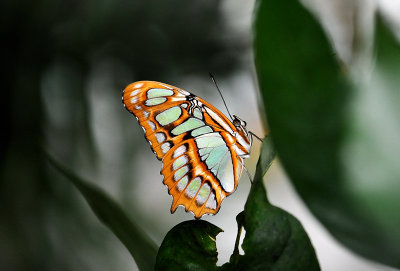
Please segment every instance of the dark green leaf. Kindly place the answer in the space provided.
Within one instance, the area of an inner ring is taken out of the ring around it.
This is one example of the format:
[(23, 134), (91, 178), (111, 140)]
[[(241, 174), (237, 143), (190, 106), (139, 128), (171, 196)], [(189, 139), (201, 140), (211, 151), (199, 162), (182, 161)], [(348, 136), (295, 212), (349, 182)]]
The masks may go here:
[(271, 136), (268, 136), (268, 137), (264, 139), (261, 150), (259, 160), (257, 164), (257, 166), (255, 176), (255, 182), (256, 182), (263, 178), (263, 177), (266, 173), (270, 167), (276, 155), (274, 146), (272, 144), (272, 140)]
[(400, 117), (399, 108), (399, 47), (392, 36), (381, 26), (377, 27), (378, 37), (378, 52), (377, 67), (370, 81), (366, 84), (355, 87), (349, 84), (349, 75), (342, 72), (347, 70), (340, 66), (324, 32), (313, 16), (294, 0), (273, 1), (265, 0), (258, 2), (255, 24), (255, 53), (258, 78), (276, 150), (284, 167), (299, 193), (311, 210), (336, 238), (355, 251), (371, 259), (399, 267), (400, 243), (398, 227), (400, 220), (400, 203), (397, 195), (400, 188), (398, 133), (400, 134), (398, 123)]
[(180, 223), (169, 231), (160, 247), (157, 257), (156, 266), (156, 270), (216, 270), (217, 254), (215, 239), (217, 234), (223, 230), (208, 222), (203, 220), (192, 220)]
[(274, 157), (274, 151), (269, 139), (266, 139), (263, 144), (262, 152), (258, 163), (254, 181), (247, 201), (245, 207), (245, 211), (238, 215), (238, 219), (239, 229), (242, 224), (246, 231), (246, 235), (244, 239), (242, 247), (245, 253), (243, 256), (237, 254), (232, 255), (231, 261), (222, 268), (229, 270), (320, 270), (315, 252), (307, 235), (303, 228), (297, 219), (285, 211), (270, 204), (267, 199), (262, 177), (270, 165)]
[(97, 187), (81, 179), (65, 168), (56, 161), (51, 156), (47, 156), (50, 163), (70, 180), (82, 194), (96, 215), (120, 240), (130, 252), (140, 270), (154, 270), (156, 256), (157, 250), (156, 246), (150, 238), (136, 225), (130, 220), (117, 203)]

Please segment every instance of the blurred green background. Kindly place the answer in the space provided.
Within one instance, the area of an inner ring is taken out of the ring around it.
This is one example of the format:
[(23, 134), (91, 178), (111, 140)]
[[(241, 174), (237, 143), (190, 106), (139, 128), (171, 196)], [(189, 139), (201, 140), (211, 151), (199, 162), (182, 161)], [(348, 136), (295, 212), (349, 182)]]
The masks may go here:
[[(247, 70), (245, 76), (250, 77), (250, 32), (240, 30), (228, 22), (227, 3), (220, 1), (145, 1), (135, 0), (77, 1), (1, 1), (2, 54), (6, 64), (3, 73), (3, 85), (2, 114), (5, 118), (2, 131), (0, 201), (0, 270), (130, 270), (135, 265), (129, 255), (108, 229), (100, 224), (75, 189), (46, 163), (42, 150), (47, 150), (66, 166), (81, 176), (96, 183), (120, 201), (132, 216), (159, 244), (168, 229), (179, 220), (169, 214), (170, 197), (162, 184), (161, 165), (152, 154), (136, 121), (122, 106), (121, 93), (126, 85), (137, 80), (154, 80), (169, 83), (189, 90), (201, 96), (217, 98), (217, 94), (207, 73), (212, 72), (221, 83), (233, 74)], [(144, 199), (154, 201), (154, 196), (162, 193), (166, 206), (156, 202), (153, 207), (139, 202)], [(157, 221), (158, 212), (171, 217), (169, 222)], [(151, 179), (146, 178), (140, 170), (155, 173)], [(144, 190), (139, 188), (141, 182), (145, 182), (146, 195), (140, 196)], [(221, 84), (228, 99), (231, 90)], [(242, 87), (242, 94), (251, 91)], [(250, 12), (252, 3), (245, 5)], [(180, 214), (187, 220), (191, 215)], [(232, 8), (239, 10), (236, 2)]]
[[(44, 148), (74, 172), (101, 187), (118, 200), (131, 217), (159, 244), (168, 230), (179, 222), (193, 217), (179, 209), (175, 215), (168, 214), (171, 200), (159, 174), (161, 167), (144, 139), (141, 128), (121, 104), (121, 92), (126, 85), (137, 80), (156, 80), (183, 88), (206, 99), (224, 112), (223, 105), (207, 73), (212, 72), (218, 81), (231, 112), (246, 120), (251, 130), (260, 136), (264, 135), (264, 126), (257, 111), (258, 97), (253, 64), (251, 22), (254, 1), (113, 0), (95, 1), (19, 1), (5, 0), (0, 3), (1, 16), (2, 52), (4, 58), (2, 112), (4, 117), (0, 153), (0, 270), (131, 270), (137, 267), (126, 250), (108, 229), (99, 222), (75, 188), (47, 164), (42, 152)], [(271, 201), (295, 214), (301, 221), (310, 235), (317, 252), (323, 270), (382, 270), (386, 268), (359, 258), (338, 245), (312, 216), (293, 190), (277, 161), (268, 174), (268, 191)], [(232, 252), (236, 227), (235, 216), (241, 211), (249, 189), (249, 183), (244, 174), (237, 192), (225, 200), (219, 215), (205, 218), (226, 230), (217, 240), (222, 264)], [(327, 6), (328, 1), (306, 1), (328, 27), (338, 53), (343, 60), (349, 59), (349, 45), (346, 29), (347, 7), (344, 0)], [(260, 144), (254, 144), (252, 157), (246, 163), (252, 173)]]

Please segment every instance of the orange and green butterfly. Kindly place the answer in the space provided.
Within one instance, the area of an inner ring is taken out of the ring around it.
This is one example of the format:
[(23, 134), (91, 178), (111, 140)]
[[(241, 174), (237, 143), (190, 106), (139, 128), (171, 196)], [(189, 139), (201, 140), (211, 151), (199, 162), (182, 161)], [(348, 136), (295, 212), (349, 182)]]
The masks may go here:
[(122, 101), (127, 110), (135, 116), (144, 131), (145, 136), (157, 158), (163, 162), (161, 173), (164, 177), (164, 182), (173, 198), (171, 213), (180, 205), (184, 206), (186, 211), (192, 212), (197, 219), (205, 214), (215, 214), (219, 211), (222, 201), (236, 189), (243, 169), (243, 159), (249, 157), (253, 133), (247, 131), (245, 122), (235, 116), (230, 120), (217, 109), (204, 100), (182, 89), (163, 83), (151, 81), (138, 81), (127, 86), (123, 93)]

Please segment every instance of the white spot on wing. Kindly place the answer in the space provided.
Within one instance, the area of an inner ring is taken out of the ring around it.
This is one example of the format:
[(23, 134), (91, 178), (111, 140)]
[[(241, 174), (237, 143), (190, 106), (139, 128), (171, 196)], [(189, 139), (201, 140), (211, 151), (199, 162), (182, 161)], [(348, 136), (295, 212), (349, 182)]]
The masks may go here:
[(147, 118), (149, 117), (149, 112), (147, 111), (142, 111), (143, 115)]
[(141, 110), (143, 108), (141, 106), (137, 105), (135, 107), (136, 110)]
[(201, 184), (201, 179), (200, 177), (196, 177), (191, 181), (189, 185), (186, 189), (185, 193), (189, 198), (193, 198), (197, 192)]
[(137, 103), (138, 100), (137, 97), (133, 97), (131, 100), (132, 105), (133, 104)]
[(131, 96), (135, 96), (141, 91), (137, 89), (137, 90), (132, 91), (130, 95)]
[(174, 176), (174, 180), (176, 181), (180, 179), (184, 176), (185, 176), (188, 171), (189, 171), (189, 167), (187, 166), (185, 166), (175, 171)]
[(156, 128), (156, 125), (151, 121), (147, 121), (147, 122), (153, 132)]
[(173, 162), (173, 170), (175, 170), (188, 163), (188, 157), (184, 155), (180, 157)]
[(155, 135), (157, 140), (159, 143), (163, 142), (166, 138), (167, 137), (163, 134), (165, 133), (156, 133)]
[(181, 155), (186, 152), (186, 147), (183, 145), (180, 146), (175, 150), (173, 154), (173, 158), (179, 157)]
[(178, 191), (182, 191), (186, 186), (188, 182), (188, 177), (187, 175), (185, 176), (178, 182), (177, 187)]
[(205, 183), (200, 189), (200, 190), (196, 197), (196, 203), (200, 206), (204, 204), (208, 197), (210, 193), (211, 188), (210, 188), (209, 184)]
[(184, 90), (180, 90), (182, 89), (178, 90), (179, 92), (187, 96), (191, 95), (190, 94), (190, 93)]
[(138, 83), (134, 85), (133, 88), (139, 88), (143, 86), (145, 84), (143, 83)]
[(168, 142), (164, 143), (161, 145), (162, 152), (164, 153), (164, 154), (168, 152), (170, 149), (170, 143)]
[(216, 202), (214, 193), (211, 193), (208, 199), (206, 204), (206, 208), (212, 209), (215, 210), (217, 206), (217, 203)]
[(168, 89), (172, 89), (172, 88), (164, 84), (160, 83), (160, 85)]

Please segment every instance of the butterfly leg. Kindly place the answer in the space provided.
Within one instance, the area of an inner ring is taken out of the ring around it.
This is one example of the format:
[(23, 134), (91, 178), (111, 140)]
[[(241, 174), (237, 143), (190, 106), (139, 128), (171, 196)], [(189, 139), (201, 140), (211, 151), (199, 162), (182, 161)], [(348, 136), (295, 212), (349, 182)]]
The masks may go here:
[(262, 139), (252, 132), (250, 130), (249, 133), (253, 138), (253, 136), (259, 140), (261, 142), (263, 142), (263, 139)]
[(251, 176), (248, 170), (244, 164), (243, 166), (251, 183), (252, 185), (253, 183), (253, 181)]

